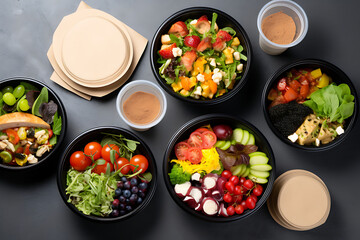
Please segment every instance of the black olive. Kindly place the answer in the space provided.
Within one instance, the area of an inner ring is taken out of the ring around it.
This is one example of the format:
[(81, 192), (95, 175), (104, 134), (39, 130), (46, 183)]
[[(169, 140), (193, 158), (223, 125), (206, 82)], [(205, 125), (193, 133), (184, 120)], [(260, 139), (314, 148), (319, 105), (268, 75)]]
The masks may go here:
[(32, 145), (31, 143), (29, 150), (31, 154), (35, 154), (37, 152), (38, 148), (38, 144), (37, 143), (33, 143)]
[(29, 128), (27, 131), (27, 137), (30, 138), (34, 138), (35, 132), (36, 131), (32, 128)]
[(24, 160), (26, 157), (26, 155), (22, 153), (15, 153), (15, 158), (22, 160)]

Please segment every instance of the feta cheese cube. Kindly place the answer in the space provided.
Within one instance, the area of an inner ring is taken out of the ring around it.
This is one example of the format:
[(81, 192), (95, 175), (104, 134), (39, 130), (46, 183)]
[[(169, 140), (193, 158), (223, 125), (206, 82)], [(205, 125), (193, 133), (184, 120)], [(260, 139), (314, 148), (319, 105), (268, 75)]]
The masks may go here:
[(198, 86), (194, 92), (192, 93), (196, 96), (195, 97), (197, 96), (200, 97), (201, 95), (202, 90), (201, 86)]
[(210, 58), (207, 60), (210, 60), (210, 65), (214, 67), (216, 67), (216, 63), (215, 58)]
[(162, 44), (165, 44), (166, 45), (171, 43), (171, 40), (169, 35), (167, 34), (165, 34), (161, 36), (161, 40)]
[(189, 23), (192, 25), (196, 25), (197, 21), (197, 19), (193, 20)]
[(344, 129), (340, 126), (336, 128), (336, 131), (338, 135), (340, 135), (344, 133)]
[(182, 50), (180, 48), (176, 47), (177, 48), (173, 48), (172, 51), (174, 57), (177, 57), (182, 55)]
[(212, 79), (218, 86), (219, 84), (222, 79), (222, 74), (220, 72), (216, 72), (218, 73), (213, 74)]
[(236, 51), (236, 52), (233, 53), (233, 55), (236, 61), (237, 59), (239, 62), (240, 58), (240, 53)]
[(237, 71), (242, 71), (243, 69), (243, 64), (239, 64), (238, 66), (237, 64)]
[(288, 139), (293, 142), (296, 142), (299, 136), (295, 133), (293, 134), (288, 136)]
[(197, 76), (197, 80), (200, 82), (204, 82), (205, 80), (205, 78), (203, 74), (198, 74)]
[(217, 68), (216, 67), (213, 71), (214, 74), (221, 72), (219, 71), (221, 70)]

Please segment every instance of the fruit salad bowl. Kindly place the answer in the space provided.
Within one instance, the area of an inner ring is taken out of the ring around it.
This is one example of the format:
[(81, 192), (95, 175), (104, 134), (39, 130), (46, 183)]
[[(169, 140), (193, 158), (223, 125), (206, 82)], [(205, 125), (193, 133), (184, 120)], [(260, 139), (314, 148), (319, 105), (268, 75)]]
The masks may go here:
[(210, 114), (193, 119), (181, 127), (170, 140), (163, 158), (163, 171), (164, 179), (168, 192), (178, 206), (190, 214), (205, 220), (217, 222), (226, 222), (245, 218), (253, 214), (260, 209), (270, 195), (275, 177), (275, 161), (271, 146), (259, 130), (247, 121), (222, 114)]
[(349, 136), (356, 122), (359, 108), (357, 94), (354, 85), (346, 74), (340, 69), (331, 63), (318, 59), (302, 59), (293, 62), (282, 67), (273, 74), (269, 79), (264, 88), (262, 96), (262, 106), (266, 121), (273, 132), (285, 143), (302, 150), (311, 151), (321, 151), (328, 150), (337, 146)]
[(185, 102), (190, 103), (207, 105), (220, 103), (229, 99), (239, 92), (246, 82), (248, 78), (252, 57), (252, 53), (250, 41), (243, 27), (232, 17), (220, 10), (206, 7), (192, 7), (180, 11), (173, 14), (162, 23), (156, 32), (151, 43), (150, 58), (152, 71), (161, 87), (172, 96)]
[(22, 77), (9, 78), (1, 81), (0, 86), (0, 166), (1, 169), (16, 171), (31, 170), (43, 165), (49, 160), (56, 161), (56, 153), (61, 146), (65, 136), (67, 125), (66, 111), (62, 102), (55, 92), (42, 82), (34, 79)]
[[(150, 202), (155, 193), (157, 184), (157, 171), (155, 159), (150, 149), (145, 142), (133, 133), (123, 128), (102, 126), (94, 128), (86, 131), (82, 133), (71, 142), (66, 148), (61, 158), (58, 169), (57, 178), (58, 189), (61, 196), (66, 205), (77, 215), (92, 221), (103, 222), (112, 222), (121, 221), (132, 217), (146, 208)], [(129, 149), (132, 149), (131, 155), (120, 155)], [(90, 208), (94, 204), (102, 207), (98, 207)], [(78, 181), (78, 177), (85, 180)], [(94, 196), (94, 192), (98, 192)]]

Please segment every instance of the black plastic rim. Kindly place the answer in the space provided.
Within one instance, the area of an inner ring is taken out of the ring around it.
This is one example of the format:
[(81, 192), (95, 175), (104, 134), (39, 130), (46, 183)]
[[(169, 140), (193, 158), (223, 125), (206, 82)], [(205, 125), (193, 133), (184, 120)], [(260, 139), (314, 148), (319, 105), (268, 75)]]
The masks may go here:
[[(155, 33), (151, 44), (150, 55), (151, 68), (159, 84), (167, 93), (176, 98), (189, 103), (205, 105), (211, 105), (221, 103), (229, 99), (238, 93), (245, 84), (248, 79), (250, 69), (250, 65), (252, 57), (252, 49), (249, 37), (242, 26), (231, 16), (217, 9), (206, 7), (191, 7), (179, 11), (175, 13), (168, 18), (163, 22)], [(157, 52), (160, 47), (157, 43), (160, 41), (161, 35), (165, 33), (169, 29), (171, 24), (179, 20), (186, 20), (188, 17), (183, 18), (185, 14), (193, 14), (199, 17), (205, 14), (210, 15), (214, 12), (218, 14), (218, 20), (223, 19), (231, 23), (238, 34), (236, 36), (241, 36), (244, 40), (242, 43), (246, 52), (247, 60), (244, 64), (245, 68), (241, 79), (237, 82), (232, 90), (220, 97), (208, 100), (198, 100), (181, 96), (173, 91), (170, 85), (166, 84), (166, 82), (160, 76), (158, 72), (160, 65), (156, 61), (158, 57)]]
[[(125, 129), (119, 127), (111, 126), (102, 126), (100, 127), (92, 128), (82, 133), (77, 137), (69, 143), (64, 152), (58, 167), (57, 178), (57, 183), (59, 192), (65, 204), (75, 213), (80, 216), (89, 220), (100, 222), (115, 222), (127, 219), (133, 216), (141, 211), (149, 204), (155, 193), (157, 185), (157, 171), (156, 162), (154, 157), (150, 149), (145, 142), (133, 133)], [(90, 215), (86, 215), (78, 210), (73, 204), (67, 202), (68, 198), (65, 192), (66, 186), (66, 177), (70, 164), (70, 156), (76, 149), (81, 149), (86, 145), (81, 143), (96, 140), (94, 136), (99, 136), (102, 132), (109, 132), (117, 134), (122, 134), (126, 137), (136, 141), (140, 142), (139, 146), (145, 151), (140, 153), (144, 155), (148, 158), (149, 164), (148, 170), (150, 170), (152, 177), (150, 187), (144, 200), (138, 207), (131, 212), (119, 217), (101, 217)]]
[[(163, 162), (163, 173), (165, 184), (170, 195), (177, 204), (179, 206), (184, 210), (192, 215), (208, 221), (219, 222), (228, 222), (245, 218), (253, 214), (261, 208), (268, 198), (272, 190), (276, 172), (275, 159), (273, 152), (269, 143), (263, 134), (254, 126), (248, 122), (242, 119), (233, 117), (225, 114), (208, 114), (194, 119), (180, 127), (170, 140), (165, 152)], [(264, 186), (264, 190), (263, 194), (256, 204), (256, 207), (252, 210), (247, 210), (241, 215), (234, 215), (230, 217), (208, 216), (189, 207), (175, 194), (173, 185), (170, 182), (168, 175), (170, 168), (170, 161), (174, 155), (173, 151), (175, 144), (182, 140), (187, 139), (190, 133), (191, 132), (204, 125), (213, 123), (218, 124), (228, 124), (233, 127), (238, 127), (240, 126), (253, 134), (256, 140), (256, 144), (259, 148), (259, 150), (265, 152), (269, 159), (269, 163), (272, 167), (272, 170), (268, 179), (268, 183)]]
[[(278, 137), (284, 142), (289, 145), (306, 151), (314, 152), (318, 152), (328, 150), (338, 145), (346, 139), (349, 135), (356, 122), (358, 113), (358, 100), (356, 90), (350, 79), (348, 77), (341, 69), (330, 63), (326, 61), (318, 59), (301, 59), (285, 65), (278, 70), (270, 77), (265, 86), (262, 96), (262, 106), (265, 118), (270, 128), (275, 134)], [(354, 111), (353, 115), (349, 118), (345, 120), (347, 126), (343, 135), (337, 136), (335, 140), (325, 145), (320, 145), (319, 147), (313, 146), (309, 146), (301, 145), (292, 142), (280, 133), (274, 126), (270, 119), (268, 112), (268, 107), (270, 102), (267, 98), (269, 92), (276, 82), (287, 72), (293, 68), (300, 68), (303, 67), (310, 67), (315, 68), (320, 67), (322, 71), (326, 73), (337, 83), (346, 83), (350, 87), (352, 95), (354, 95), (355, 99), (354, 101), (355, 103)]]
[(64, 139), (67, 127), (67, 119), (66, 112), (64, 106), (62, 102), (55, 92), (44, 83), (34, 79), (25, 77), (14, 77), (6, 79), (0, 81), (0, 89), (5, 85), (12, 85), (16, 82), (25, 81), (23, 82), (28, 82), (38, 87), (47, 87), (49, 94), (49, 99), (53, 101), (58, 104), (58, 108), (59, 114), (62, 118), (62, 127), (60, 136), (58, 136), (57, 143), (55, 146), (47, 155), (40, 159), (38, 163), (34, 164), (30, 164), (23, 166), (15, 166), (0, 164), (0, 168), (16, 171), (27, 170), (33, 169), (40, 166), (42, 164), (47, 160), (52, 158), (61, 146)]

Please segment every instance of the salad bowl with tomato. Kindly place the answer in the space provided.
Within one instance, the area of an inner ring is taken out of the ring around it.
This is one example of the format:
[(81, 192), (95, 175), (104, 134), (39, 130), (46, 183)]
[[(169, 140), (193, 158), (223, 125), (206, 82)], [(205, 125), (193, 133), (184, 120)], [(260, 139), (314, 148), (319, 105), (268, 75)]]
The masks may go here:
[(245, 218), (253, 214), (265, 203), (271, 192), (275, 176), (275, 161), (271, 146), (259, 130), (247, 121), (223, 114), (210, 114), (193, 119), (181, 127), (170, 140), (163, 158), (163, 172), (165, 184), (170, 195), (176, 203), (180, 207), (190, 214), (205, 220), (217, 222), (227, 222)]
[(21, 77), (17, 77), (1, 80), (0, 87), (0, 168), (10, 170), (30, 170), (42, 165), (49, 159), (54, 158), (64, 139), (67, 125), (67, 121), (65, 109), (62, 102), (55, 92), (42, 82), (34, 79)]
[(58, 188), (61, 196), (67, 206), (78, 215), (91, 220), (105, 222), (110, 222), (123, 220), (128, 218), (143, 210), (150, 202), (155, 192), (156, 187), (157, 175), (156, 165), (153, 154), (144, 141), (128, 130), (116, 127), (98, 127), (86, 131), (73, 140), (67, 147), (63, 155), (59, 165), (57, 178)]
[(206, 7), (192, 7), (180, 11), (173, 14), (162, 23), (156, 32), (151, 44), (150, 58), (152, 71), (161, 87), (172, 96), (185, 102), (204, 105), (217, 104), (225, 101), (237, 94), (247, 81), (251, 62), (252, 51), (250, 41), (243, 27), (232, 17), (220, 10)]
[(357, 94), (354, 85), (346, 74), (340, 69), (331, 63), (318, 59), (302, 59), (283, 66), (271, 76), (265, 86), (262, 96), (262, 106), (266, 121), (273, 132), (284, 142), (292, 146), (303, 150), (312, 151), (321, 151), (330, 149), (336, 146), (345, 140), (349, 135), (356, 122), (359, 108)]

